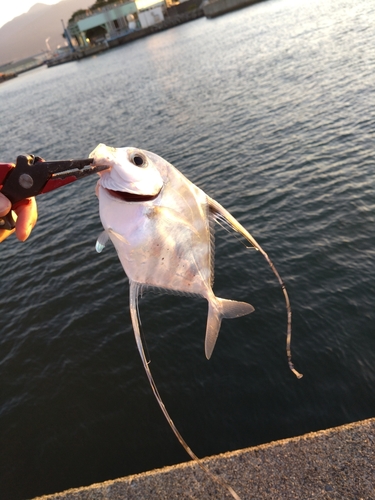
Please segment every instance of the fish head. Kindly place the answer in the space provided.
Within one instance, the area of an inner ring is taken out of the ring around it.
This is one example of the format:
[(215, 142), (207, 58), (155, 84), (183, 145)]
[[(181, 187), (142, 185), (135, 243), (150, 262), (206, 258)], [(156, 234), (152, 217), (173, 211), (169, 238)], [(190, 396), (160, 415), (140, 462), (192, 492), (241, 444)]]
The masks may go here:
[(150, 209), (150, 204), (157, 203), (164, 184), (162, 173), (164, 163), (159, 165), (159, 157), (149, 152), (132, 147), (120, 148), (109, 147), (103, 144), (99, 144), (90, 155), (95, 166), (107, 166), (108, 168), (100, 172), (96, 190), (99, 201), (99, 213), (102, 224), (120, 254), (125, 241), (136, 245), (139, 234), (138, 228), (142, 226), (143, 215)]
[(147, 152), (140, 149), (130, 147), (120, 148), (109, 147), (103, 144), (99, 144), (90, 154), (89, 157), (94, 159), (93, 165), (98, 166), (106, 165), (110, 168), (100, 173), (100, 178), (99, 185), (105, 189), (113, 196), (121, 197), (126, 201), (132, 201), (132, 197), (127, 197), (127, 195), (131, 195), (143, 197), (156, 197), (162, 189), (163, 185), (163, 179), (151, 155)]

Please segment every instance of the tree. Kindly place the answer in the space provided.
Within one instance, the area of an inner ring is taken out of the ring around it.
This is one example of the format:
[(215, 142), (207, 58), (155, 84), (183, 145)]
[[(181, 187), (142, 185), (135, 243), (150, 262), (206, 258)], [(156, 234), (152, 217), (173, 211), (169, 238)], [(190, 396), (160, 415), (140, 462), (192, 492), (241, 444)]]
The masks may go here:
[[(96, 0), (94, 4), (89, 7), (88, 10), (94, 11), (95, 10), (108, 5), (115, 3), (123, 3), (123, 0)], [(74, 12), (68, 22), (68, 24), (74, 22), (76, 18), (86, 13), (86, 9), (81, 9)]]

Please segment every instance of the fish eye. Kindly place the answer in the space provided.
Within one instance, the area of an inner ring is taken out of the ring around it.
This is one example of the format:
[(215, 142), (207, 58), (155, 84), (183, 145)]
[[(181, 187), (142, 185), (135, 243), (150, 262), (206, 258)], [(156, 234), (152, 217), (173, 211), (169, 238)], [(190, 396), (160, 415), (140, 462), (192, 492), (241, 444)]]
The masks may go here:
[(145, 167), (147, 163), (146, 159), (142, 154), (138, 153), (135, 153), (131, 156), (130, 161), (136, 166), (141, 167)]

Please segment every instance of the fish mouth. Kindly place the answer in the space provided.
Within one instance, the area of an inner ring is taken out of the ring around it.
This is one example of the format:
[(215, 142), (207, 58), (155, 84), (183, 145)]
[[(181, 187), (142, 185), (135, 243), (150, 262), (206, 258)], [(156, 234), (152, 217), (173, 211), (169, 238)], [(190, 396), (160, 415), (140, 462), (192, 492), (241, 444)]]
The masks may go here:
[(120, 191), (113, 190), (106, 188), (104, 188), (110, 195), (114, 197), (123, 201), (130, 202), (142, 202), (151, 201), (157, 198), (160, 193), (160, 190), (157, 194), (153, 195), (142, 195), (131, 193)]

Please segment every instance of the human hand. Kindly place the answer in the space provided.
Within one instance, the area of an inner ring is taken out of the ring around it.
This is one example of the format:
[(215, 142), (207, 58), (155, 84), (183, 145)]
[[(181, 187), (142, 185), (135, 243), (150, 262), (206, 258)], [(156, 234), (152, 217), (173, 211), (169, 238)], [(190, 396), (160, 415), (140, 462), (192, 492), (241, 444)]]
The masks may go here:
[[(14, 232), (16, 233), (16, 237), (21, 241), (25, 241), (27, 239), (36, 223), (37, 219), (37, 207), (35, 198), (28, 198), (18, 205), (14, 210), (17, 217), (15, 230), (0, 230), (0, 242), (5, 239)], [(11, 202), (5, 196), (0, 193), (0, 216), (5, 216), (11, 208)]]

